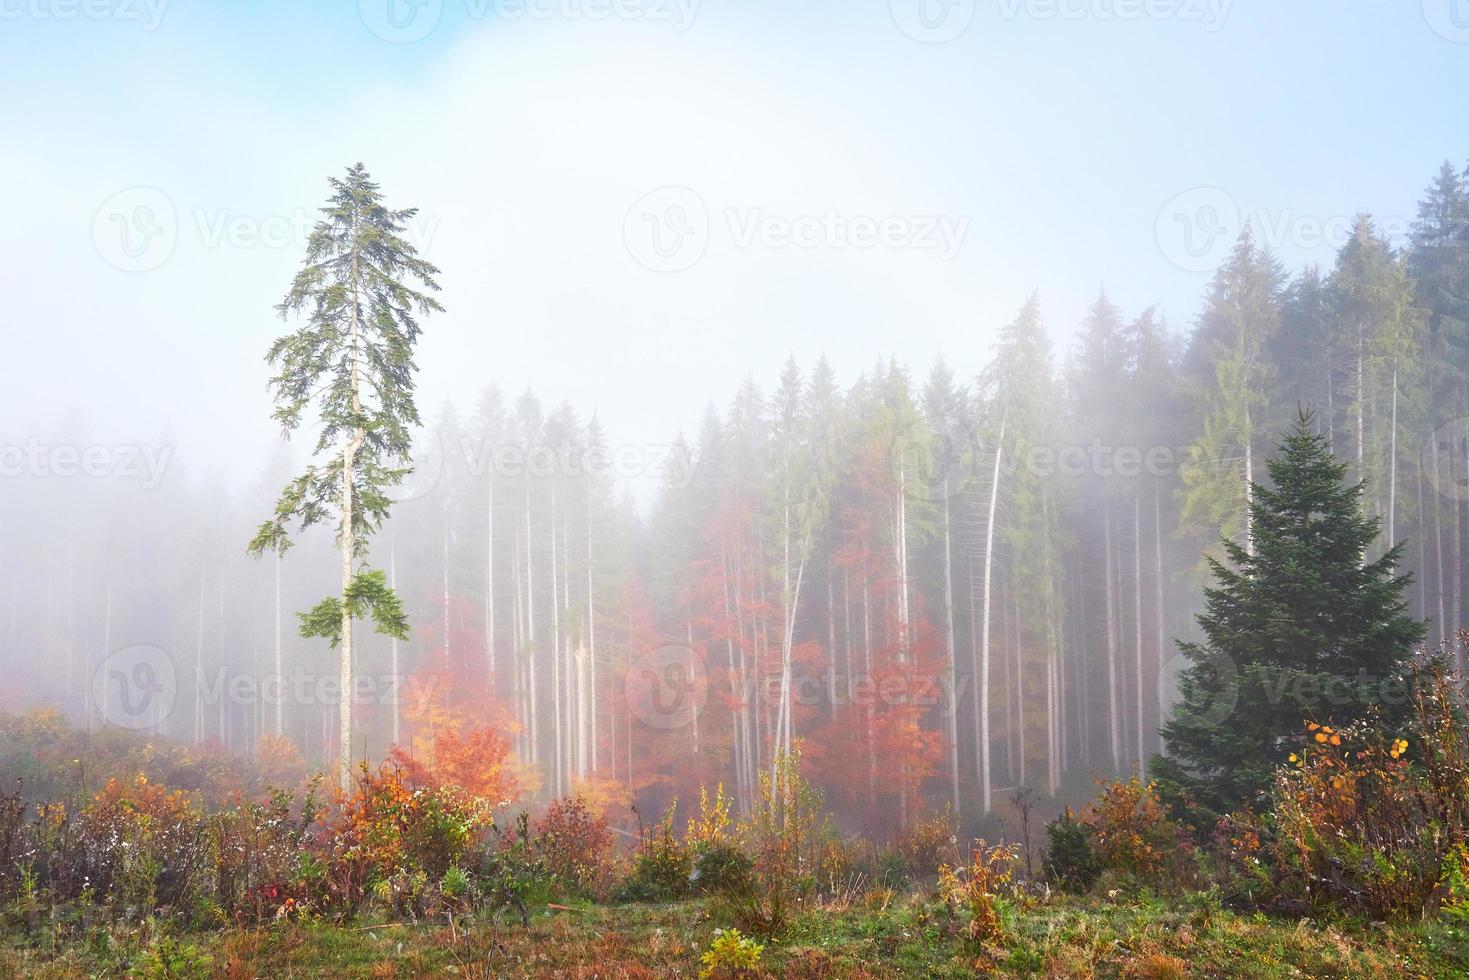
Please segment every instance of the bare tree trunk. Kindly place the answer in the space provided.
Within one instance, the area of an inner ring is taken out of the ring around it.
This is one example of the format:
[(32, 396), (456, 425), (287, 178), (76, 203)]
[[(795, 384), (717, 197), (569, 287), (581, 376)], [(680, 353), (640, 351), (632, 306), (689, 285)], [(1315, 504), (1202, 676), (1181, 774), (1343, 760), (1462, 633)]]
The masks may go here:
[(1389, 491), (1387, 511), (1387, 532), (1386, 549), (1391, 550), (1396, 543), (1395, 528), (1397, 473), (1396, 448), (1397, 431), (1398, 375), (1396, 362), (1394, 362), (1392, 377), (1388, 466), (1389, 472)]
[(1252, 510), (1254, 478), (1253, 453), (1253, 435), (1248, 408), (1246, 408), (1245, 416), (1244, 475), (1244, 519), (1245, 551), (1250, 557), (1254, 555), (1253, 515)]
[[(1443, 548), (1442, 502), (1436, 495), (1432, 500), (1432, 507), (1434, 526), (1433, 536), (1435, 552), (1435, 583), (1438, 635), (1439, 647), (1447, 640), (1450, 626), (1446, 618), (1445, 609), (1445, 568)], [(1439, 477), (1439, 467), (1437, 455), (1437, 439), (1431, 431), (1428, 440), (1430, 458), (1430, 471)]]
[(1135, 724), (1137, 757), (1140, 776), (1146, 779), (1147, 755), (1145, 744), (1144, 694), (1142, 591), (1141, 566), (1141, 536), (1140, 501), (1141, 485), (1136, 488), (1134, 503), (1134, 546), (1133, 550), (1134, 564), (1134, 667), (1135, 705), (1136, 709)]
[[(1155, 482), (1154, 491), (1155, 599), (1156, 640), (1157, 644), (1155, 661), (1156, 675), (1161, 677), (1166, 645), (1162, 547), (1161, 540), (1161, 509), (1159, 488)], [(1159, 728), (1162, 726), (1164, 709), (1161, 692), (1155, 683), (1155, 698)], [(1157, 748), (1160, 754), (1164, 748), (1160, 732), (1154, 734), (1158, 741)]]
[[(282, 557), (278, 551), (275, 555), (274, 568), (274, 621), (273, 625), (274, 655), (274, 665), (276, 685), (275, 733), (278, 737), (284, 734), (283, 713), (285, 697), (282, 687), (284, 681), (281, 602), (281, 571)], [(395, 685), (396, 683), (396, 662), (395, 664)]]
[(943, 504), (943, 554), (945, 635), (949, 688), (949, 702), (946, 707), (947, 716), (946, 723), (949, 748), (949, 769), (953, 818), (957, 821), (962, 814), (962, 808), (959, 777), (959, 753), (957, 723), (957, 672), (953, 602), (951, 528), (950, 502), (948, 492), (948, 477), (945, 473), (945, 498)]
[[(195, 670), (195, 704), (194, 737), (195, 742), (202, 742), (204, 735), (204, 664), (205, 570), (201, 561), (199, 585)], [(91, 730), (91, 698), (86, 701), (87, 709), (88, 729)]]
[(598, 682), (596, 654), (595, 603), (594, 595), (593, 512), (591, 490), (589, 485), (586, 536), (586, 605), (587, 627), (587, 658), (589, 678), (588, 734), (591, 772), (595, 775), (599, 768), (597, 719), (598, 715)]
[(494, 568), (494, 470), (493, 465), (487, 475), (486, 534), (486, 567), (484, 609), (484, 618), (486, 626), (485, 642), (486, 674), (487, 691), (493, 696), (495, 690), (496, 674)]
[(1118, 687), (1118, 648), (1115, 615), (1116, 599), (1110, 513), (1108, 506), (1104, 499), (1104, 544), (1106, 608), (1106, 633), (1109, 711), (1108, 719), (1109, 731), (1109, 743), (1113, 771), (1121, 771), (1121, 746)]
[(549, 522), (551, 603), (552, 698), (553, 724), (552, 740), (554, 753), (553, 770), (553, 796), (564, 796), (566, 771), (564, 751), (564, 733), (562, 677), (562, 658), (560, 628), (560, 613), (561, 599), (558, 580), (558, 557), (556, 527), (557, 507), (556, 487), (553, 482), (550, 492), (550, 518)]
[(982, 813), (987, 814), (992, 810), (992, 774), (990, 740), (990, 631), (992, 608), (994, 526), (1000, 481), (1005, 425), (1002, 421), (995, 451), (990, 499), (986, 524), (982, 592), (982, 620), (979, 659), (979, 683), (977, 692), (979, 727), (977, 738), (979, 745), (979, 778), (981, 785)]
[(529, 477), (527, 479), (525, 498), (525, 603), (527, 695), (529, 714), (529, 738), (531, 763), (538, 763), (540, 759), (540, 733), (538, 713), (539, 694), (536, 673), (534, 601), (533, 557)]
[[(402, 677), (400, 659), (400, 645), (397, 637), (392, 637), (390, 643), (391, 657), (394, 691), (392, 706), (393, 742), (395, 746), (401, 744), (401, 701)], [(396, 592), (396, 563), (395, 542), (390, 542), (389, 567), (390, 587)]]

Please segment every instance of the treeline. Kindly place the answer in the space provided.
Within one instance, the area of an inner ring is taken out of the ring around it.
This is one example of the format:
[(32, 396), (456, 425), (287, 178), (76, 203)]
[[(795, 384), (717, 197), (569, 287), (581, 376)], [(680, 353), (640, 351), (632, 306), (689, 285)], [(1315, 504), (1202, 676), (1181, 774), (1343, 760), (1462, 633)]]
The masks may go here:
[[(1174, 638), (1193, 636), (1206, 555), (1230, 538), (1249, 551), (1248, 485), (1303, 403), (1384, 519), (1379, 551), (1408, 538), (1415, 613), (1430, 621), (1430, 643), (1451, 635), (1469, 598), (1461, 563), (1469, 543), (1469, 241), (1467, 177), (1447, 163), (1425, 192), (1410, 242), (1389, 243), (1364, 214), (1330, 269), (1287, 270), (1246, 231), (1209, 285), (1198, 321), (1176, 332), (1154, 310), (1121, 311), (1100, 295), (1066, 351), (1055, 351), (1036, 295), (999, 332), (989, 365), (935, 364), (919, 375), (892, 359), (844, 381), (825, 363), (787, 362), (768, 389), (749, 378), (726, 404), (710, 407), (698, 432), (663, 446), (625, 445), (571, 407), (487, 389), (471, 406), (445, 405), (419, 440), (419, 467), (372, 549), (410, 611), (412, 640), (360, 642), (354, 751), (373, 756), (437, 729), (493, 725), (511, 737), (521, 793), (557, 797), (582, 784), (633, 789), (648, 811), (721, 780), (747, 808), (777, 752), (800, 743), (807, 768), (838, 814), (869, 833), (884, 833), (945, 802), (969, 821), (1021, 786), (1060, 796), (1089, 787), (1093, 772), (1124, 773), (1158, 753), (1176, 665)], [(93, 696), (93, 673), (109, 653), (134, 643), (160, 647), (174, 670), (170, 709), (151, 721), (171, 733), (245, 749), (278, 730), (322, 762), (334, 752), (331, 653), (294, 635), (294, 611), (309, 607), (333, 574), (330, 535), (305, 539), (306, 561), (247, 560), (243, 542), (290, 468), (283, 452), (253, 493), (231, 498), (217, 482), (170, 477), (154, 489), (123, 480), (18, 479), (0, 506), (0, 631), (26, 682), (11, 698), (51, 697), (95, 726), (111, 721)], [(627, 499), (622, 478), (658, 470), (666, 483), (646, 517)], [(240, 698), (220, 687), (221, 673), (263, 682)], [(312, 679), (270, 695), (276, 665)]]

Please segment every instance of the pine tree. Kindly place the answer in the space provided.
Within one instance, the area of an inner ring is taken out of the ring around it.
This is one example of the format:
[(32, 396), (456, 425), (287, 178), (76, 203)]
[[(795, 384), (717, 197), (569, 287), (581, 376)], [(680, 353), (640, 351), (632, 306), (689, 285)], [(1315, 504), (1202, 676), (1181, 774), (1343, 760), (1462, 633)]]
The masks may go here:
[(301, 529), (335, 520), (341, 563), (341, 595), (328, 597), (300, 616), (302, 636), (327, 638), (340, 652), (339, 766), (340, 786), (349, 788), (351, 764), (352, 627), (354, 619), (371, 615), (379, 633), (406, 638), (407, 618), (384, 573), (366, 566), (366, 541), (388, 515), (391, 490), (410, 472), (411, 446), (410, 428), (420, 423), (414, 400), (413, 350), (420, 332), (418, 317), (442, 308), (433, 296), (437, 272), (401, 234), (416, 210), (391, 210), (382, 203), (379, 187), (359, 162), (342, 179), (330, 178), (332, 194), (310, 236), (305, 262), (277, 311), (284, 318), (304, 312), (305, 324), (273, 343), (266, 360), (278, 371), (271, 381), (276, 407), (274, 415), (287, 435), (299, 427), (308, 409), (320, 417), (315, 453), (327, 459), (286, 484), (271, 520), (260, 525), (248, 548), (252, 554), (284, 553), (291, 544), (287, 525), (295, 521)]
[(1202, 806), (1220, 811), (1254, 801), (1266, 790), (1286, 744), (1308, 720), (1341, 725), (1366, 717), (1369, 706), (1379, 706), (1386, 722), (1406, 710), (1405, 671), (1426, 626), (1407, 614), (1404, 592), (1412, 576), (1394, 574), (1402, 545), (1369, 563), (1362, 558), (1379, 533), (1381, 520), (1361, 513), (1364, 483), (1343, 484), (1348, 468), (1329, 451), (1326, 438), (1313, 430), (1310, 413), (1303, 411), (1267, 466), (1273, 486), (1254, 485), (1250, 509), (1256, 540), (1253, 554), (1229, 539), (1223, 545), (1230, 565), (1209, 559), (1215, 585), (1205, 590), (1206, 609), (1198, 618), (1205, 641), (1180, 645), (1190, 665), (1180, 677), (1181, 702), (1162, 731), (1170, 756), (1153, 763), (1161, 781), (1191, 792)]

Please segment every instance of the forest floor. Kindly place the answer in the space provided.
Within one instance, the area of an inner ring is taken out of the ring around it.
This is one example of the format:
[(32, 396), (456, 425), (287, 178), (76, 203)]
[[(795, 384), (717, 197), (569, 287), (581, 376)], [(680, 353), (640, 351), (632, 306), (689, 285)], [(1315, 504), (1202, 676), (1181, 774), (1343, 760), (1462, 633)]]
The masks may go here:
[[(980, 950), (966, 944), (948, 924), (942, 905), (912, 897), (881, 908), (822, 909), (797, 916), (780, 940), (765, 943), (758, 972), (746, 976), (811, 978), (1017, 976), (1166, 978), (1183, 977), (1469, 977), (1469, 931), (1443, 922), (1395, 925), (1279, 919), (1233, 914), (1200, 897), (1114, 901), (1053, 898), (1012, 915), (1005, 942)], [(338, 926), (286, 923), (256, 930), (226, 930), (163, 941), (114, 929), (62, 949), (48, 949), (45, 942), (0, 945), (0, 978), (31, 977), (418, 977), (422, 976), (620, 978), (696, 977), (719, 924), (702, 901), (665, 905), (586, 906), (540, 913), (526, 929), (510, 917), (451, 928), (445, 924)]]

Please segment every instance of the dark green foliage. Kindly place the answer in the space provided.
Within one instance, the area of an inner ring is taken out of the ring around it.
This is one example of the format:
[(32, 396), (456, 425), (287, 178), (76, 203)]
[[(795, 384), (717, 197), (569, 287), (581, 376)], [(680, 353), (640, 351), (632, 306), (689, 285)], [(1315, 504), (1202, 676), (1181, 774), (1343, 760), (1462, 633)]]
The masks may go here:
[(695, 890), (702, 894), (716, 894), (746, 888), (754, 864), (747, 855), (735, 845), (727, 843), (699, 844), (695, 849), (691, 882)]
[(1228, 539), (1223, 544), (1230, 565), (1210, 559), (1215, 585), (1206, 590), (1206, 610), (1199, 618), (1205, 642), (1180, 645), (1190, 664), (1180, 679), (1181, 702), (1163, 730), (1170, 756), (1157, 760), (1155, 772), (1173, 799), (1188, 795), (1213, 815), (1257, 802), (1268, 789), (1292, 739), (1298, 738), (1305, 720), (1344, 725), (1365, 717), (1369, 706), (1380, 706), (1384, 723), (1401, 721), (1410, 709), (1405, 672), (1426, 629), (1423, 623), (1407, 615), (1404, 593), (1411, 576), (1395, 574), (1402, 548), (1396, 545), (1372, 562), (1363, 558), (1379, 537), (1380, 520), (1362, 516), (1363, 484), (1343, 484), (1347, 466), (1332, 456), (1324, 437), (1312, 431), (1312, 417), (1304, 411), (1268, 465), (1272, 486), (1254, 485), (1250, 509), (1254, 554)]
[(1054, 882), (1063, 890), (1076, 893), (1085, 893), (1101, 875), (1102, 867), (1092, 845), (1092, 832), (1086, 824), (1076, 819), (1068, 807), (1061, 816), (1046, 825), (1047, 849), (1042, 870), (1046, 878)]

